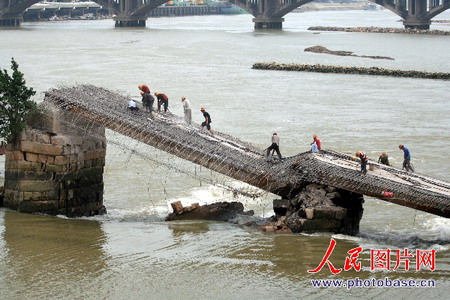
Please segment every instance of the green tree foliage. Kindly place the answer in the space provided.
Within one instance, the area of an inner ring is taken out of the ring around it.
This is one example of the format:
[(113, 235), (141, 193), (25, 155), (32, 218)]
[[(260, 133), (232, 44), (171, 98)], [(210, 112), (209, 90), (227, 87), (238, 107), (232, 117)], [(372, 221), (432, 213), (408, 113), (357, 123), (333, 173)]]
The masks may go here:
[(18, 69), (19, 66), (12, 57), (11, 62), (12, 76), (9, 75), (6, 69), (1, 70), (0, 77), (0, 139), (9, 142), (13, 142), (15, 139), (25, 127), (25, 122), (29, 116), (37, 111), (37, 104), (30, 99), (36, 92), (31, 88), (26, 87), (23, 75)]

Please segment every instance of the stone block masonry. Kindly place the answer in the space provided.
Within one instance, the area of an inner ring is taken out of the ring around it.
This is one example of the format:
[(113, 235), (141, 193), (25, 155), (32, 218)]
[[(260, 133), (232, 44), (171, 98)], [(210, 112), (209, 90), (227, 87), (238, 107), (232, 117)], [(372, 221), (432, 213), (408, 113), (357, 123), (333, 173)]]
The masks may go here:
[(106, 211), (103, 205), (103, 174), (106, 153), (105, 130), (103, 126), (99, 126), (80, 118), (79, 116), (67, 123), (76, 125), (66, 125), (66, 121), (71, 118), (71, 114), (52, 107), (47, 106), (39, 116), (30, 121), (28, 127), (15, 142), (7, 145), (5, 163), (4, 206), (21, 212), (32, 213), (41, 213), (53, 215), (65, 215), (69, 217), (88, 216), (105, 213)]
[(277, 199), (273, 201), (273, 207), (275, 214), (275, 219), (262, 227), (262, 230), (273, 232), (292, 232), (297, 233), (304, 232), (308, 233), (319, 232), (330, 232), (351, 235), (356, 235), (359, 231), (359, 224), (363, 214), (363, 209), (362, 205), (364, 200), (362, 195), (331, 187), (317, 184), (308, 184), (301, 190), (297, 196), (292, 199)]

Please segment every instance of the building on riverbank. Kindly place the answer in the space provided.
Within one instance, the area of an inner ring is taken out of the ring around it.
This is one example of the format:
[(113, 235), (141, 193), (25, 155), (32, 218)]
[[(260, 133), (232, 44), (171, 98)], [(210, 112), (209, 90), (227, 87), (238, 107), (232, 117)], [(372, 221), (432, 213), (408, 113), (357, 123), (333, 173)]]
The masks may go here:
[[(25, 21), (39, 21), (46, 20), (51, 21), (74, 20), (91, 20), (108, 18), (112, 18), (112, 13), (106, 8), (92, 1), (55, 2), (43, 1), (33, 5), (26, 10), (23, 17)], [(175, 2), (171, 1), (152, 10), (148, 13), (148, 17), (182, 16), (199, 15), (230, 14), (247, 14), (245, 10), (225, 1), (197, 1), (197, 3), (193, 1), (185, 1)]]
[[(47, 20), (51, 21), (72, 20), (89, 20), (109, 18), (113, 15), (108, 9), (92, 1), (80, 1), (77, 0), (69, 2), (43, 1), (35, 4), (28, 8), (23, 15), (24, 21), (38, 21)], [(247, 11), (226, 1), (198, 0), (192, 0), (188, 1), (170, 1), (152, 10), (148, 13), (148, 17), (184, 16), (199, 15), (230, 14), (247, 14)], [(374, 5), (373, 3), (363, 0), (318, 0), (305, 4), (292, 12), (300, 12), (324, 10), (353, 10), (372, 9), (373, 6), (381, 8), (381, 6)]]

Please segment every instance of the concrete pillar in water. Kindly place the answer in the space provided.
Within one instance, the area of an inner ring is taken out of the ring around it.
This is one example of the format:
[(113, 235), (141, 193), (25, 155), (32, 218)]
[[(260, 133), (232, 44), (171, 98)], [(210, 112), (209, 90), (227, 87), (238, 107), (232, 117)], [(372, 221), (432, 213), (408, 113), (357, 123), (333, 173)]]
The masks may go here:
[(115, 22), (115, 27), (146, 27), (146, 21), (147, 17), (139, 16), (140, 17), (135, 17), (123, 15), (120, 15), (113, 18)]
[(282, 28), (282, 23), (284, 22), (284, 18), (272, 18), (256, 17), (258, 18), (254, 18), (253, 21), (255, 23), (254, 28), (257, 29), (277, 29), (281, 30)]
[(78, 116), (62, 111), (56, 108), (47, 107), (44, 113), (37, 116), (15, 142), (7, 145), (5, 164), (4, 206), (21, 212), (32, 213), (43, 213), (53, 215), (62, 214), (70, 217), (95, 215), (106, 212), (103, 203), (103, 173), (105, 162), (106, 147), (104, 127), (83, 119)]
[(12, 17), (8, 17), (0, 18), (0, 27), (18, 27), (23, 20), (23, 17), (21, 16), (10, 16)]

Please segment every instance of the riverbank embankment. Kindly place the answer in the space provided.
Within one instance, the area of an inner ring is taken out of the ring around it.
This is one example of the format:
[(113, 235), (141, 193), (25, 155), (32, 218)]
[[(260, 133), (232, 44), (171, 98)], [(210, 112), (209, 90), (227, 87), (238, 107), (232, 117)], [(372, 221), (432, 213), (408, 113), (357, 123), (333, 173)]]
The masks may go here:
[(289, 64), (272, 62), (260, 62), (253, 65), (252, 69), (268, 70), (291, 71), (320, 72), (318, 73), (335, 73), (352, 74), (369, 75), (388, 76), (399, 77), (422, 78), (429, 79), (450, 80), (450, 73), (438, 72), (429, 72), (410, 70), (396, 70), (373, 67), (368, 68), (360, 67), (334, 66), (315, 64), (314, 65), (308, 64), (297, 64), (293, 63)]
[(307, 28), (310, 31), (331, 31), (350, 32), (354, 32), (377, 33), (382, 33), (413, 34), (436, 35), (450, 35), (450, 31), (438, 30), (426, 30), (399, 28), (372, 27), (339, 27), (317, 26)]

